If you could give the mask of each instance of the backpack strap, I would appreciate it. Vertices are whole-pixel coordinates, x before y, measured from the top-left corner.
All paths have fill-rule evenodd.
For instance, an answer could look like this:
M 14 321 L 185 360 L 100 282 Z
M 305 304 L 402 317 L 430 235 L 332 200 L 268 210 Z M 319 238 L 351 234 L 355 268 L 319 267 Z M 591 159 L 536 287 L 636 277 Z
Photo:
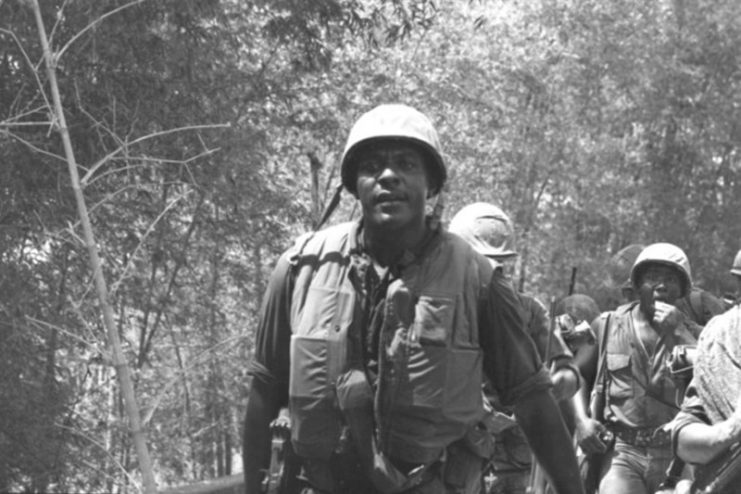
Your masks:
M 590 412 L 593 418 L 600 422 L 604 422 L 604 417 L 605 395 L 608 383 L 607 382 L 608 376 L 605 370 L 607 349 L 606 349 L 608 333 L 610 329 L 610 323 L 612 312 L 607 312 L 605 318 L 605 322 L 599 345 L 598 369 L 595 378 L 592 394 L 590 401 Z

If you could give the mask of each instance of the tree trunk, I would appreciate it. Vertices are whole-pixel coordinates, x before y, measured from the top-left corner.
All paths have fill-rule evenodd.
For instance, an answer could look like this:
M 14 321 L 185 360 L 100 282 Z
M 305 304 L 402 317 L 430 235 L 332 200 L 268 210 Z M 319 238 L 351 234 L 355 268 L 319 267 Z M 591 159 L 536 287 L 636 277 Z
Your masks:
M 45 29 L 38 0 L 32 0 L 32 5 L 43 50 L 46 67 L 53 99 L 54 108 L 49 110 L 55 115 L 56 129 L 60 134 L 66 157 L 72 185 L 83 230 L 84 237 L 90 258 L 89 263 L 93 272 L 96 288 L 111 349 L 111 355 L 120 383 L 125 402 L 132 435 L 136 448 L 145 492 L 154 494 L 157 490 L 150 457 L 147 447 L 145 431 L 141 427 L 140 414 L 128 368 L 122 350 L 111 306 L 108 299 L 108 290 L 104 277 L 86 204 L 81 190 L 76 161 L 71 142 L 56 77 L 56 57 L 52 54 Z

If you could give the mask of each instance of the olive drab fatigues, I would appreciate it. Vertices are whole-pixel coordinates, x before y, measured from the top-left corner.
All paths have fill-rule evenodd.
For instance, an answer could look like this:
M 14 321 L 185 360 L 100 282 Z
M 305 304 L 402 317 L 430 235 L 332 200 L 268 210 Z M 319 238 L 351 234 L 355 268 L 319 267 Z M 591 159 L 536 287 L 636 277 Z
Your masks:
M 613 431 L 617 439 L 615 447 L 604 464 L 600 492 L 643 492 L 647 482 L 648 492 L 653 492 L 665 476 L 665 472 L 672 458 L 670 435 L 661 428 L 677 415 L 681 394 L 677 384 L 672 380 L 666 361 L 675 345 L 695 345 L 696 340 L 687 324 L 681 324 L 674 331 L 661 337 L 653 351 L 648 351 L 640 340 L 635 327 L 632 312 L 638 302 L 634 302 L 619 307 L 613 312 L 601 315 L 596 323 L 598 336 L 608 330 L 606 349 L 606 382 L 604 415 L 607 427 Z
M 658 427 L 672 420 L 678 410 L 677 384 L 671 379 L 666 363 L 667 359 L 675 345 L 696 345 L 696 337 L 682 324 L 671 333 L 660 340 L 653 352 L 649 354 L 640 341 L 634 327 L 631 312 L 637 303 L 630 303 L 615 310 L 609 320 L 609 334 L 607 338 L 606 368 L 607 380 L 605 418 L 608 422 L 636 428 Z M 602 316 L 600 320 L 603 325 L 606 319 Z
M 481 388 L 482 354 L 478 339 L 477 303 L 491 277 L 493 268 L 461 239 L 445 233 L 436 236 L 425 248 L 425 254 L 414 258 L 388 286 L 380 334 L 376 382 L 368 382 L 364 356 L 360 301 L 359 270 L 368 269 L 367 261 L 354 254 L 358 224 L 348 223 L 329 228 L 298 241 L 294 258 L 295 282 L 293 296 L 289 400 L 292 423 L 292 441 L 298 455 L 309 459 L 327 460 L 343 447 L 343 437 L 369 434 L 362 426 L 376 423 L 372 431 L 374 463 L 389 457 L 405 465 L 431 465 L 440 460 L 448 447 L 466 435 L 483 416 Z M 335 487 L 326 484 L 330 475 L 309 470 L 310 481 L 322 490 L 332 491 Z M 405 482 L 396 472 L 376 472 L 389 490 L 406 488 L 392 485 L 397 481 Z
M 491 472 L 488 472 L 488 481 L 491 485 L 486 494 L 524 494 L 529 486 L 532 466 L 532 454 L 525 435 L 521 428 L 516 425 L 495 434 L 495 451 L 491 461 Z M 566 367 L 571 368 L 578 373 L 573 361 L 573 355 L 558 333 L 551 334 L 548 309 L 531 294 L 518 293 L 522 306 L 527 332 L 533 340 L 539 353 L 547 365 L 552 365 L 554 371 Z M 493 392 L 486 387 L 487 396 L 494 408 L 512 416 L 514 408 L 502 406 Z M 553 338 L 549 344 L 549 338 Z

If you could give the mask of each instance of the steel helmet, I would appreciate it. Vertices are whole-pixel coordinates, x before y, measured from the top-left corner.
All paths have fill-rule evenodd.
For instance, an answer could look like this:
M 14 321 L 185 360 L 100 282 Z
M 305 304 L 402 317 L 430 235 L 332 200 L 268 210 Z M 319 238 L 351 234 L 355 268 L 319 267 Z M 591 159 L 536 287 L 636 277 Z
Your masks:
M 733 264 L 731 268 L 730 273 L 737 276 L 741 276 L 741 250 L 739 250 L 736 255 L 734 259 Z
M 620 250 L 610 258 L 608 266 L 610 276 L 615 284 L 622 286 L 630 286 L 631 282 L 630 276 L 632 268 L 636 259 L 645 246 L 640 244 L 630 244 Z
M 514 229 L 510 218 L 498 207 L 489 203 L 479 202 L 464 206 L 452 219 L 449 225 L 449 231 L 458 235 L 468 242 L 476 250 L 484 256 L 498 258 L 508 258 L 518 255 L 513 249 L 514 237 Z
M 430 185 L 433 195 L 438 193 L 442 187 L 447 177 L 446 166 L 441 154 L 441 149 L 437 133 L 431 121 L 423 114 L 414 108 L 401 104 L 385 104 L 376 107 L 362 115 L 351 129 L 343 154 L 341 164 L 341 176 L 344 187 L 352 194 L 356 195 L 356 166 L 353 154 L 360 145 L 386 139 L 392 139 L 408 141 L 416 145 L 425 153 L 430 173 Z
M 691 289 L 692 283 L 691 270 L 689 261 L 684 251 L 675 245 L 668 243 L 656 243 L 648 246 L 639 254 L 634 263 L 631 272 L 630 279 L 634 287 L 638 288 L 638 280 L 641 270 L 648 264 L 656 263 L 673 267 L 680 275 L 682 287 L 682 296 L 687 295 Z
M 569 314 L 575 322 L 585 321 L 589 324 L 600 315 L 600 310 L 597 304 L 593 298 L 584 294 L 572 294 L 563 298 L 556 304 L 555 309 L 556 315 Z

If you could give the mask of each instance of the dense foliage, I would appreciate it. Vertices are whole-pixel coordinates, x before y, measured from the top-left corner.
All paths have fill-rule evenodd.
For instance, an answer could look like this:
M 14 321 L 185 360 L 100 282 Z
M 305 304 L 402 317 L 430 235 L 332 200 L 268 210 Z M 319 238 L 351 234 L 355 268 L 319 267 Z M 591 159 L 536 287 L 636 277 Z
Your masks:
M 596 296 L 605 310 L 616 300 L 607 275 L 607 259 L 625 245 L 663 240 L 677 243 L 689 253 L 697 281 L 716 294 L 727 289 L 727 269 L 741 242 L 741 59 L 741 4 L 735 1 L 543 0 L 539 2 L 384 0 L 253 0 L 79 1 L 45 0 L 41 4 L 52 47 L 59 56 L 58 77 L 68 124 L 124 348 L 134 379 L 160 486 L 229 474 L 239 465 L 240 423 L 249 382 L 246 373 L 261 294 L 274 260 L 296 234 L 311 227 L 338 182 L 337 163 L 348 128 L 360 113 L 381 102 L 404 101 L 432 115 L 442 137 L 451 176 L 445 195 L 447 218 L 468 201 L 483 200 L 500 204 L 515 219 L 519 239 L 518 284 L 544 299 L 565 294 L 571 269 L 578 266 L 577 290 Z M 49 86 L 41 61 L 38 29 L 27 1 L 0 0 L 0 490 L 124 492 L 139 486 L 137 465 L 101 319 L 62 147 L 48 108 Z M 331 222 L 358 215 L 347 193 Z M 312 189 L 311 166 L 318 172 L 317 189 Z

